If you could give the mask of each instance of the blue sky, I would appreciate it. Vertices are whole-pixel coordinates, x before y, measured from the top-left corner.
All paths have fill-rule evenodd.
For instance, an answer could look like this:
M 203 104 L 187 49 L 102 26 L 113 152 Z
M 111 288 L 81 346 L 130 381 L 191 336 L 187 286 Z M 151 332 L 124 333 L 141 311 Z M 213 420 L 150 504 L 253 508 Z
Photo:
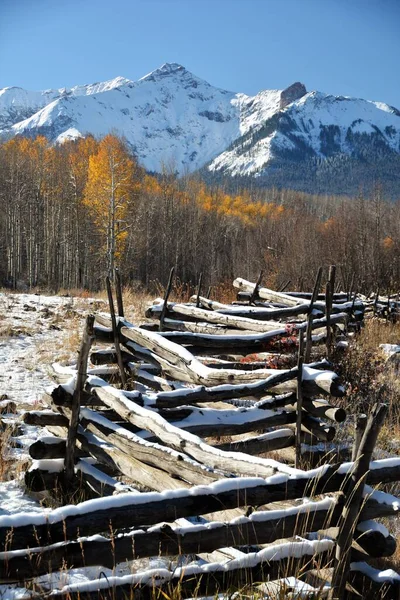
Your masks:
M 296 81 L 302 81 L 308 89 L 384 101 L 400 108 L 399 60 L 400 56 L 400 0 L 0 0 L 0 87 L 16 85 L 30 89 L 65 87 L 115 78 L 118 74 L 135 80 L 166 62 L 176 62 L 218 87 L 253 94 L 263 89 L 284 88 Z

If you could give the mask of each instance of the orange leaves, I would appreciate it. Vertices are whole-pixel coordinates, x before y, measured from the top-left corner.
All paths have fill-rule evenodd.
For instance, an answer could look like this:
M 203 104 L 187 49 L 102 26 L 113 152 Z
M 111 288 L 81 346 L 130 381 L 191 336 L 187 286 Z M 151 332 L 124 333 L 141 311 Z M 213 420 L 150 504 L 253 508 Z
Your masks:
M 129 226 L 130 210 L 133 206 L 135 197 L 139 191 L 138 181 L 134 179 L 139 170 L 123 142 L 115 136 L 107 135 L 98 143 L 97 151 L 89 156 L 87 180 L 84 191 L 84 203 L 88 209 L 102 237 L 107 254 L 108 270 L 112 273 L 115 264 L 115 260 L 120 258 L 124 250 L 127 238 L 127 230 Z
M 388 236 L 386 236 L 383 241 L 382 243 L 383 247 L 386 251 L 392 250 L 395 244 L 395 243 L 392 237 Z
M 131 194 L 134 190 L 133 168 L 134 164 L 123 144 L 116 136 L 108 135 L 99 142 L 97 152 L 89 156 L 88 176 L 84 194 L 84 202 L 95 215 L 97 223 L 100 227 L 107 223 L 109 212 L 113 211 L 115 219 L 125 219 Z

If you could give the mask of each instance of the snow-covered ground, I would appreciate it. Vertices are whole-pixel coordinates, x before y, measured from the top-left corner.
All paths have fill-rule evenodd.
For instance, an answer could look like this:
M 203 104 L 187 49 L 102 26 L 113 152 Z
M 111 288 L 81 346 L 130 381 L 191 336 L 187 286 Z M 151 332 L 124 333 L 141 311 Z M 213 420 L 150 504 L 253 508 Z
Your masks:
M 0 518 L 18 513 L 27 512 L 45 515 L 45 510 L 38 498 L 28 494 L 24 489 L 23 478 L 24 468 L 17 469 L 19 463 L 23 468 L 27 462 L 29 445 L 41 436 L 51 434 L 43 429 L 26 425 L 20 421 L 24 410 L 48 408 L 42 399 L 45 392 L 54 385 L 51 375 L 51 366 L 55 361 L 69 365 L 75 362 L 85 316 L 90 312 L 103 309 L 102 301 L 91 299 L 78 299 L 67 296 L 46 296 L 35 294 L 0 293 L 0 397 L 5 402 L 14 402 L 17 406 L 17 413 L 1 415 L 2 421 L 19 424 L 18 437 L 11 438 L 10 448 L 2 448 L 11 467 L 0 482 Z M 98 587 L 100 580 L 115 577 L 131 577 L 145 570 L 156 569 L 160 571 L 178 569 L 183 565 L 164 558 L 156 557 L 119 565 L 113 570 L 102 567 L 92 567 L 67 570 L 42 576 L 35 581 L 45 590 L 60 589 L 65 586 L 91 582 Z M 0 585 L 0 600 L 14 600 L 28 598 L 31 592 L 15 585 Z M 288 585 L 293 585 L 299 597 L 307 596 L 308 591 L 303 583 L 299 589 L 297 583 L 287 580 Z M 399 352 L 399 346 L 381 348 L 389 354 Z M 190 566 L 193 570 L 200 569 L 202 563 L 198 561 Z M 185 520 L 185 526 L 191 526 L 190 522 Z M 226 486 L 226 481 L 218 484 Z M 344 470 L 349 465 L 343 465 Z
M 52 297 L 33 294 L 13 294 L 1 293 L 0 298 L 0 397 L 17 405 L 17 415 L 4 415 L 3 419 L 10 423 L 17 421 L 23 433 L 17 439 L 18 448 L 10 449 L 11 456 L 20 459 L 26 457 L 28 447 L 38 436 L 37 428 L 24 425 L 19 418 L 22 412 L 33 408 L 38 409 L 44 407 L 42 399 L 45 389 L 54 384 L 50 377 L 50 357 L 67 358 L 67 354 L 63 349 L 71 333 L 71 316 L 76 313 L 73 308 L 73 300 L 69 297 Z M 8 511 L 12 498 L 8 498 L 6 505 Z M 1 510 L 4 514 L 4 504 L 1 497 Z M 76 319 L 77 327 L 80 319 Z M 62 326 L 68 323 L 68 328 Z
M 45 511 L 38 499 L 26 493 L 24 489 L 22 470 L 17 468 L 19 460 L 23 464 L 28 458 L 28 449 L 31 443 L 47 432 L 43 429 L 21 423 L 21 415 L 24 410 L 45 408 L 42 398 L 45 390 L 54 385 L 50 375 L 51 363 L 55 360 L 70 362 L 74 360 L 79 344 L 79 336 L 85 315 L 99 305 L 99 301 L 91 299 L 75 299 L 71 297 L 51 296 L 28 294 L 0 293 L 0 397 L 17 404 L 17 414 L 2 415 L 2 419 L 11 424 L 17 422 L 22 434 L 10 439 L 18 446 L 4 449 L 5 457 L 15 469 L 5 473 L 5 481 L 0 482 L 0 516 L 24 512 L 35 512 L 39 513 Z M 112 571 L 102 568 L 76 569 L 69 572 L 43 577 L 38 580 L 45 587 L 57 588 L 67 584 L 97 579 L 101 572 L 108 576 L 112 575 Z M 0 600 L 12 600 L 27 597 L 25 590 L 14 586 L 0 585 Z M 118 570 L 119 574 L 126 574 L 130 572 L 127 567 L 122 567 Z
M 29 495 L 24 488 L 23 474 L 26 462 L 29 458 L 28 450 L 30 445 L 40 437 L 51 435 L 46 429 L 22 424 L 21 415 L 27 410 L 49 408 L 43 400 L 44 393 L 55 385 L 52 375 L 52 363 L 56 362 L 73 365 L 76 359 L 85 317 L 88 313 L 104 309 L 102 300 L 64 296 L 50 296 L 30 294 L 0 293 L 0 397 L 6 402 L 16 402 L 17 414 L 1 414 L 2 420 L 11 424 L 18 423 L 19 433 L 17 437 L 11 437 L 9 447 L 4 449 L 5 457 L 14 468 L 5 474 L 4 481 L 0 481 L 0 517 L 23 512 L 45 513 L 45 508 L 41 505 L 39 495 Z M 46 575 L 35 580 L 44 590 L 59 589 L 65 586 L 116 576 L 121 577 L 145 570 L 172 567 L 169 560 L 156 557 L 118 565 L 115 570 L 99 567 L 82 568 Z M 30 597 L 30 592 L 15 585 L 0 585 L 0 600 L 17 600 Z

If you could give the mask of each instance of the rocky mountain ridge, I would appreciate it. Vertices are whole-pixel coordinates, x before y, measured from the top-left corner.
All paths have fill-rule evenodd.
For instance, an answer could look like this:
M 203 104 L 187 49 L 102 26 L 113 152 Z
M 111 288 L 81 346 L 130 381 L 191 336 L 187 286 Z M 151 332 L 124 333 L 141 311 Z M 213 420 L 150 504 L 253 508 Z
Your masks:
M 295 187 L 303 188 L 301 171 L 309 181 L 306 186 L 313 188 L 312 178 L 334 162 L 338 169 L 349 162 L 357 165 L 357 174 L 364 162 L 377 179 L 382 161 L 396 161 L 400 156 L 400 112 L 387 104 L 341 96 L 334 96 L 315 91 L 307 92 L 304 84 L 297 82 L 282 90 L 264 90 L 253 96 L 220 89 L 197 77 L 177 63 L 167 63 L 137 81 L 119 77 L 105 82 L 34 93 L 11 87 L 0 90 L 0 139 L 6 139 L 18 135 L 31 136 L 46 135 L 54 144 L 92 134 L 97 137 L 113 132 L 123 135 L 143 166 L 150 171 L 159 172 L 166 167 L 180 174 L 201 170 L 207 177 L 252 178 L 260 185 L 286 185 L 297 172 Z

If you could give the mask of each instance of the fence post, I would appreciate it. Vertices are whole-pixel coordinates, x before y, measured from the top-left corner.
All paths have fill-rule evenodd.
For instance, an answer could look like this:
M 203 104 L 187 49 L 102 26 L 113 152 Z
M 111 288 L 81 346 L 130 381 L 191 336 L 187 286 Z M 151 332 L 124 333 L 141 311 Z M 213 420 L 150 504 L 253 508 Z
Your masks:
M 109 305 L 113 332 L 114 342 L 118 365 L 120 373 L 122 385 L 125 390 L 126 384 L 126 377 L 120 348 L 118 331 L 115 314 L 114 303 L 112 293 L 110 278 L 107 275 L 106 279 L 106 283 Z
M 202 281 L 203 274 L 201 271 L 199 278 L 197 290 L 196 303 L 196 307 L 199 308 L 200 304 L 200 297 Z
M 313 306 L 317 298 L 321 280 L 323 268 L 319 267 L 317 274 L 313 291 L 308 312 L 307 324 L 306 335 L 306 341 L 304 357 L 304 362 L 308 363 L 310 359 L 312 346 L 312 334 L 313 312 Z
M 74 465 L 77 431 L 79 420 L 81 397 L 85 384 L 87 376 L 87 365 L 90 348 L 94 340 L 94 315 L 88 315 L 86 319 L 86 323 L 79 353 L 78 362 L 77 378 L 72 400 L 71 415 L 67 436 L 65 460 L 65 478 L 67 483 L 72 481 L 74 477 Z
M 173 279 L 174 273 L 174 267 L 172 267 L 170 271 L 169 277 L 167 285 L 164 296 L 163 305 L 160 317 L 159 331 L 162 332 L 164 329 L 164 321 L 167 311 L 167 306 L 168 298 L 170 294 L 172 286 Z
M 331 355 L 332 336 L 331 323 L 330 316 L 331 318 L 332 302 L 331 283 L 329 280 L 326 284 L 325 296 L 326 312 L 326 344 L 327 358 L 330 359 Z
M 355 430 L 355 437 L 353 446 L 352 451 L 352 456 L 351 458 L 352 462 L 355 462 L 357 458 L 358 452 L 360 446 L 361 440 L 364 434 L 368 419 L 366 414 L 362 413 L 362 414 L 357 415 L 356 419 Z
M 297 368 L 298 368 L 297 383 L 297 400 L 296 429 L 295 452 L 295 467 L 300 469 L 301 451 L 301 436 L 302 414 L 303 399 L 302 392 L 303 371 L 304 353 L 304 340 L 303 331 L 299 330 L 299 344 Z
M 365 479 L 368 472 L 372 455 L 377 438 L 387 412 L 387 404 L 375 405 L 369 417 L 356 457 L 345 492 L 346 502 L 339 523 L 339 529 L 338 533 L 332 582 L 331 598 L 335 600 L 341 600 L 344 596 L 349 568 L 351 546 L 356 525 L 358 521 L 363 495 Z
M 116 294 L 117 300 L 118 316 L 123 318 L 124 316 L 123 300 L 122 289 L 121 277 L 120 274 L 119 269 L 115 268 L 115 280 Z
M 260 286 L 263 275 L 263 270 L 261 270 L 258 278 L 252 293 L 249 300 L 249 305 L 253 304 L 256 299 L 258 294 L 258 290 Z

